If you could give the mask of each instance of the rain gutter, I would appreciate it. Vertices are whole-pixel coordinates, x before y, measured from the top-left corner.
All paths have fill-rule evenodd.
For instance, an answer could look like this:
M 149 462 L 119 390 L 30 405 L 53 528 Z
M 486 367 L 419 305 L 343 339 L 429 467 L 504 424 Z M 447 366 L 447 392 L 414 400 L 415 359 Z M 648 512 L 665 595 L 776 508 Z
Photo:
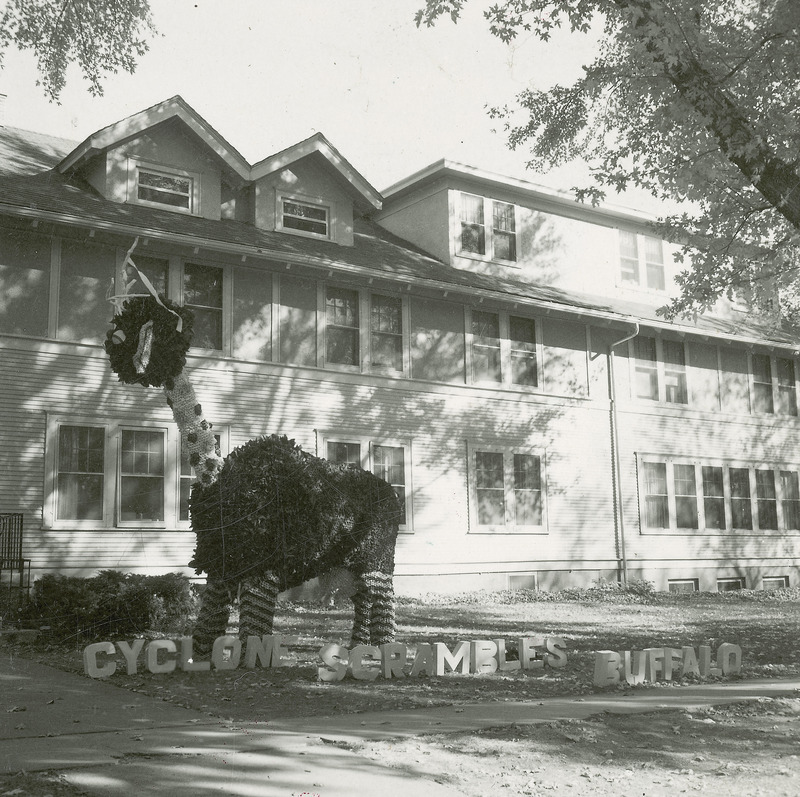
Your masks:
M 614 518 L 617 535 L 617 547 L 619 576 L 623 587 L 627 587 L 628 581 L 628 570 L 625 539 L 625 532 L 622 489 L 621 482 L 621 469 L 619 448 L 615 369 L 615 355 L 614 348 L 634 338 L 639 334 L 640 326 L 638 322 L 634 322 L 634 332 L 609 344 L 609 361 L 608 370 L 611 444 L 612 452 L 612 487 L 614 498 Z

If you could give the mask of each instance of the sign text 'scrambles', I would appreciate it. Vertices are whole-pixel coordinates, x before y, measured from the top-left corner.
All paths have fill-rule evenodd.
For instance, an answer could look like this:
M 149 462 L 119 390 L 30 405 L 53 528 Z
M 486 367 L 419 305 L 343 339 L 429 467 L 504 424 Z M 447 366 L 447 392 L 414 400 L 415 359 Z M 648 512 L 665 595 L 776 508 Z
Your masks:
M 332 682 L 341 680 L 349 675 L 358 680 L 426 675 L 442 675 L 448 672 L 484 674 L 520 670 L 535 673 L 547 668 L 561 669 L 567 664 L 566 643 L 561 637 L 530 636 L 517 638 L 517 659 L 506 659 L 506 639 L 459 641 L 452 650 L 444 642 L 416 644 L 413 660 L 409 663 L 409 648 L 405 644 L 394 642 L 378 646 L 357 645 L 349 649 L 334 643 L 325 644 L 318 653 L 323 665 L 317 669 L 320 680 Z M 128 675 L 137 674 L 141 663 L 150 673 L 161 674 L 177 671 L 196 672 L 237 669 L 242 663 L 245 668 L 268 668 L 286 666 L 286 652 L 281 635 L 248 636 L 244 644 L 237 636 L 221 636 L 214 641 L 210 660 L 197 660 L 194 655 L 192 636 L 185 636 L 177 640 L 167 639 L 100 642 L 88 645 L 83 652 L 84 672 L 91 677 L 104 678 L 113 675 L 117 669 L 116 654 L 122 654 Z

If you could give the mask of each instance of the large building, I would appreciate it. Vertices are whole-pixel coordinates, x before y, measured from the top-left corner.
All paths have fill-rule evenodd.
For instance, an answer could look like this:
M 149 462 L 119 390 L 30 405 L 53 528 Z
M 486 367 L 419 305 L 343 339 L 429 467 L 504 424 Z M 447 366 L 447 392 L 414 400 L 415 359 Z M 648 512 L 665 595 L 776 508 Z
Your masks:
M 23 514 L 23 553 L 34 577 L 47 572 L 88 575 L 105 568 L 147 573 L 187 570 L 194 543 L 187 510 L 192 471 L 182 456 L 177 431 L 160 390 L 120 385 L 111 372 L 102 345 L 117 295 L 146 291 L 127 254 L 158 291 L 194 310 L 196 333 L 187 368 L 224 453 L 260 433 L 285 433 L 312 453 L 373 470 L 394 485 L 405 509 L 397 553 L 398 592 L 587 585 L 594 579 L 650 579 L 661 589 L 764 588 L 798 583 L 800 572 L 800 423 L 798 419 L 796 339 L 732 304 L 717 316 L 668 323 L 655 312 L 674 291 L 675 267 L 669 246 L 654 236 L 648 219 L 632 211 L 588 207 L 533 185 L 442 160 L 380 193 L 320 134 L 251 165 L 178 96 L 100 130 L 78 144 L 9 128 L 0 131 L 0 512 Z

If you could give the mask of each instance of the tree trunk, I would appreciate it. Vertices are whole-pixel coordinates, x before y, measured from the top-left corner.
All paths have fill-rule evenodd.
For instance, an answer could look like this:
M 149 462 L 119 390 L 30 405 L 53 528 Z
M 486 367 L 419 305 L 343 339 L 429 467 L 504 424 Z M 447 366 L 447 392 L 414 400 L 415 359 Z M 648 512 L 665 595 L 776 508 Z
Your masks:
M 684 99 L 706 120 L 706 127 L 715 137 L 723 153 L 741 172 L 775 210 L 800 231 L 800 179 L 794 166 L 779 158 L 762 138 L 753 129 L 749 118 L 735 102 L 720 86 L 712 74 L 691 54 L 681 54 L 676 46 L 671 52 L 675 59 L 665 57 L 664 41 L 668 38 L 668 27 L 658 19 L 661 15 L 652 0 L 611 0 L 617 8 L 638 14 L 634 26 L 642 32 L 647 27 L 662 34 L 657 42 L 651 33 L 645 33 L 644 40 L 648 51 Z

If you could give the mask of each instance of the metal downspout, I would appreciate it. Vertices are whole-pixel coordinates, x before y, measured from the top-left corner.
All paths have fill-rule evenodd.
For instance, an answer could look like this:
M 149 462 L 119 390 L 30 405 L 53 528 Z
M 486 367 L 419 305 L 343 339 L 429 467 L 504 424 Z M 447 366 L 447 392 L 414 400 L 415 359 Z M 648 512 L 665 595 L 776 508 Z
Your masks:
M 615 378 L 615 359 L 614 348 L 634 338 L 639 334 L 640 326 L 638 322 L 634 322 L 635 330 L 629 335 L 611 343 L 609 347 L 609 365 L 608 370 L 610 414 L 612 457 L 612 487 L 614 494 L 615 523 L 618 534 L 618 563 L 623 587 L 627 586 L 628 579 L 623 506 L 623 499 L 621 483 L 621 469 L 619 449 Z

